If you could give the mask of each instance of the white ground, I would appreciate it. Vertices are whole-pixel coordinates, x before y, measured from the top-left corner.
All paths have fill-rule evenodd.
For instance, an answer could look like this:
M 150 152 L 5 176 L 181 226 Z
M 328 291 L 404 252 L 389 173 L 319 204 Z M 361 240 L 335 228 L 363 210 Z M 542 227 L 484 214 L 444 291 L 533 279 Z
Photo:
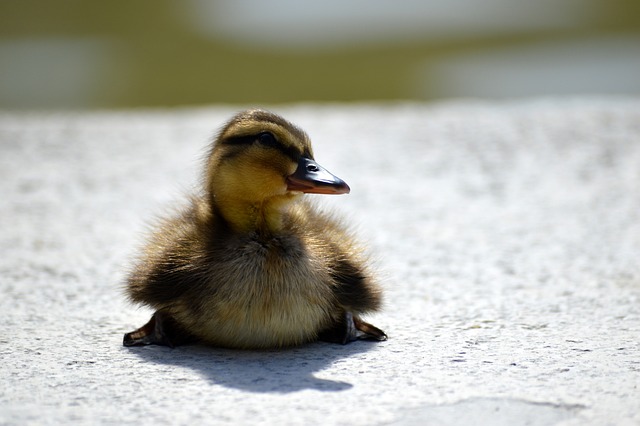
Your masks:
M 387 293 L 385 311 L 368 319 L 390 335 L 384 343 L 357 342 L 343 347 L 320 343 L 283 351 L 249 352 L 200 347 L 121 347 L 122 334 L 144 323 L 151 312 L 126 304 L 121 292 L 123 277 L 148 221 L 169 208 L 199 181 L 201 160 L 211 135 L 235 111 L 226 108 L 90 113 L 3 113 L 0 121 L 0 424 L 343 424 L 632 425 L 640 421 L 640 99 L 537 99 L 511 103 L 460 102 L 435 104 L 289 106 L 274 109 L 307 130 L 314 141 L 317 161 L 351 184 L 351 195 L 317 198 L 343 214 L 369 243 Z

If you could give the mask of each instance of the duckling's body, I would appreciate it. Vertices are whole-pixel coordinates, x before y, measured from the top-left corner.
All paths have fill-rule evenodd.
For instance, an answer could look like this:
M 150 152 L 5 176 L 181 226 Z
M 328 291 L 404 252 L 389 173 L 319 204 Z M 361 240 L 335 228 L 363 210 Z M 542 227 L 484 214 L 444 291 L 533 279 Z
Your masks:
M 125 336 L 124 345 L 157 344 L 174 345 L 191 342 L 200 342 L 217 346 L 243 348 L 264 348 L 290 346 L 318 339 L 344 343 L 357 338 L 387 339 L 384 332 L 360 320 L 359 314 L 379 310 L 381 303 L 381 292 L 369 273 L 351 236 L 332 218 L 319 212 L 302 197 L 302 192 L 331 193 L 348 193 L 348 185 L 314 163 L 308 136 L 277 115 L 258 110 L 238 114 L 224 127 L 210 153 L 204 195 L 191 199 L 191 205 L 181 215 L 163 221 L 153 234 L 128 281 L 128 295 L 134 301 L 149 305 L 157 310 L 148 324 Z

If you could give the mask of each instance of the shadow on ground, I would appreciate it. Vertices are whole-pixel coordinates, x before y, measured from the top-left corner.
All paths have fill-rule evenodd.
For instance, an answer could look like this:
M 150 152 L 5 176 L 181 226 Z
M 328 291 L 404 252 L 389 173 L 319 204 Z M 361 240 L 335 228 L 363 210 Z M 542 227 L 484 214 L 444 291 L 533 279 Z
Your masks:
M 136 347 L 126 348 L 132 353 L 148 362 L 194 369 L 214 384 L 256 393 L 287 393 L 310 389 L 331 392 L 342 391 L 352 388 L 352 384 L 342 381 L 317 378 L 314 374 L 335 362 L 368 351 L 378 343 L 366 341 L 357 341 L 346 345 L 337 345 L 319 342 L 300 347 L 281 350 L 250 351 L 213 348 L 199 345 L 178 347 L 174 349 L 156 346 Z

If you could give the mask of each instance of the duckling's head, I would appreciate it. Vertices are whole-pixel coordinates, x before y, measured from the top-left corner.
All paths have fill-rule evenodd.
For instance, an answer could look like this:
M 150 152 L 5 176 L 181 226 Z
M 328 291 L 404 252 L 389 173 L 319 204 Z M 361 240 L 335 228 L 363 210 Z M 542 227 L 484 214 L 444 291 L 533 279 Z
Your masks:
M 261 228 L 273 229 L 279 227 L 283 210 L 304 193 L 333 194 L 343 194 L 351 191 L 347 184 L 315 162 L 310 141 L 306 133 L 278 115 L 262 110 L 248 110 L 235 115 L 221 130 L 212 148 L 207 165 L 206 188 L 210 199 L 215 208 L 236 230 L 245 231 Z

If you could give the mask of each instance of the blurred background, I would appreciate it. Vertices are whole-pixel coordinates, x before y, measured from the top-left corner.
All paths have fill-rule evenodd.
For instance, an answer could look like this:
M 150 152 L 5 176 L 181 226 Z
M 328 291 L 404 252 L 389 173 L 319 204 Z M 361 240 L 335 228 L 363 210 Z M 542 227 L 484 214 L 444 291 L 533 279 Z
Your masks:
M 292 0 L 114 0 L 97 2 L 82 0 L 1 0 L 0 5 L 0 109 L 160 107 L 225 103 L 243 104 L 321 101 L 417 100 L 469 97 L 507 98 L 525 96 L 588 94 L 640 94 L 640 0 L 402 0 L 386 1 L 362 0 L 307 2 Z

